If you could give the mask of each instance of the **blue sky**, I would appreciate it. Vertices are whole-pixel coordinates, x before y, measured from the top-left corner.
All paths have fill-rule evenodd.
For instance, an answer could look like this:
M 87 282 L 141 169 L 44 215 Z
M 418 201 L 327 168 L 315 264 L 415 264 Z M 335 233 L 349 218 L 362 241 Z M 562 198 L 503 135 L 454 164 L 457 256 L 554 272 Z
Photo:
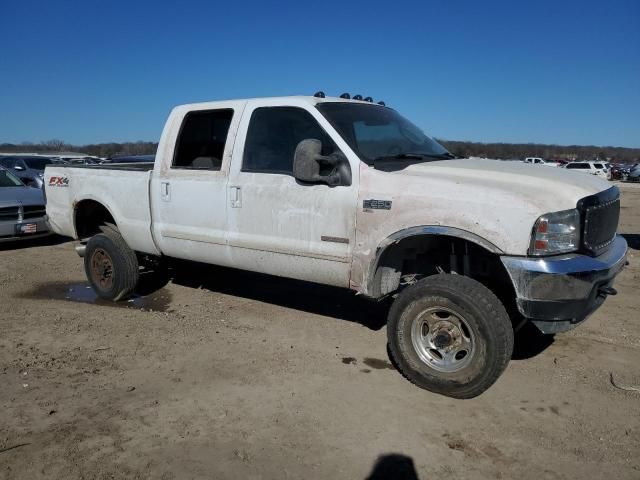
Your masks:
M 581 1 L 354 1 L 289 2 L 141 1 L 57 1 L 3 0 L 0 4 L 0 143 L 60 139 L 76 144 L 113 141 L 158 140 L 166 115 L 175 104 L 218 99 L 313 93 L 319 88 L 334 96 L 345 91 L 381 98 L 435 137 L 458 140 L 610 145 L 640 147 L 640 0 Z

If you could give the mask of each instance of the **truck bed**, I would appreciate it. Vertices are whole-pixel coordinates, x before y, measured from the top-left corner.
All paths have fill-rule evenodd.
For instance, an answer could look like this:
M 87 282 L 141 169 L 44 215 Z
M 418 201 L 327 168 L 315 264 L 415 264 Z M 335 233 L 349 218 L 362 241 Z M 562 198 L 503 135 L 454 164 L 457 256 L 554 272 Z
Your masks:
M 84 202 L 97 202 L 107 208 L 130 247 L 137 251 L 154 254 L 158 253 L 151 234 L 151 216 L 149 188 L 154 163 L 141 163 L 102 165 L 51 165 L 46 167 L 44 176 L 47 201 L 47 212 L 52 230 L 61 235 L 78 238 L 75 222 L 75 214 Z

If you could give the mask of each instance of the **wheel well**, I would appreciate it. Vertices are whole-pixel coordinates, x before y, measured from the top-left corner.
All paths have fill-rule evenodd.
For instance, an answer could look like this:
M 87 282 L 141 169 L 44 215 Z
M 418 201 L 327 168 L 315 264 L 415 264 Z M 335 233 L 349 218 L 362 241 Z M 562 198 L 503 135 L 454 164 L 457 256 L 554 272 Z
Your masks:
M 90 237 L 100 232 L 103 225 L 110 224 L 116 225 L 116 223 L 111 214 L 101 203 L 93 200 L 83 200 L 76 205 L 75 210 L 75 227 L 78 238 L 82 240 Z
M 381 298 L 417 281 L 423 277 L 441 273 L 454 273 L 475 279 L 494 292 L 509 311 L 515 303 L 515 291 L 510 278 L 498 255 L 471 241 L 457 237 L 442 235 L 424 234 L 404 238 L 388 246 L 379 257 L 369 288 L 369 296 L 376 298 Z

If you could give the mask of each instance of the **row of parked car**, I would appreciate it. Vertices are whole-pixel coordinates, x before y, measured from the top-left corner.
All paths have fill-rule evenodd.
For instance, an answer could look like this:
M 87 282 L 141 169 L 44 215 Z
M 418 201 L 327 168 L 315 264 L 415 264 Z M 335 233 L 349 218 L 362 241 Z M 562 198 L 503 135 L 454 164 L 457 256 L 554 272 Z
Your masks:
M 46 215 L 46 202 L 44 190 L 44 170 L 47 165 L 72 164 L 73 165 L 114 164 L 140 162 L 153 162 L 154 155 L 132 156 L 117 156 L 106 159 L 88 156 L 84 157 L 57 157 L 38 155 L 0 155 L 0 242 L 11 241 L 22 238 L 32 238 L 50 235 L 50 231 Z
M 91 165 L 109 163 L 153 162 L 155 155 L 121 156 L 110 157 L 105 159 L 93 156 L 75 157 L 61 157 L 38 155 L 5 155 L 0 157 L 0 167 L 3 167 L 11 172 L 22 181 L 25 185 L 39 188 L 43 188 L 43 182 L 44 170 L 47 165 L 56 164 Z
M 609 180 L 640 181 L 640 164 L 636 164 L 632 166 L 625 164 L 612 164 L 608 162 L 596 161 L 576 161 L 563 164 L 558 162 L 554 162 L 543 159 L 539 157 L 527 157 L 523 162 L 528 164 L 541 166 L 563 168 L 591 174 L 605 178 Z

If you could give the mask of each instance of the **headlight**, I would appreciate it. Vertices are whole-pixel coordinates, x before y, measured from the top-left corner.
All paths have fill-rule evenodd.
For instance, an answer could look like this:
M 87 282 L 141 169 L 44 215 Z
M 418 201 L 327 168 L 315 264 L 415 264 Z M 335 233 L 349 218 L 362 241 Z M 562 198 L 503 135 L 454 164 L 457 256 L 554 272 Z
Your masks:
M 44 177 L 44 173 L 42 172 L 40 172 L 36 175 L 42 179 Z
M 577 251 L 580 239 L 580 213 L 575 209 L 562 211 L 550 213 L 544 215 L 538 218 L 534 226 L 529 251 L 529 255 L 533 255 L 537 256 L 564 253 Z

